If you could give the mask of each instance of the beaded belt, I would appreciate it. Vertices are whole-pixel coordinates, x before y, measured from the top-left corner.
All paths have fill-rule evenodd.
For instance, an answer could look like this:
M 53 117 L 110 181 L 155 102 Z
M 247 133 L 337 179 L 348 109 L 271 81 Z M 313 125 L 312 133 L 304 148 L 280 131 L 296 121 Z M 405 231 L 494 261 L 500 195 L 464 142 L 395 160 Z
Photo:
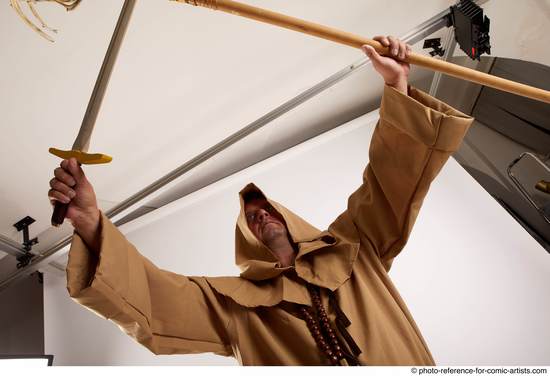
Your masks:
M 340 341 L 334 330 L 321 301 L 318 287 L 308 283 L 307 287 L 314 307 L 300 306 L 300 313 L 315 341 L 321 353 L 325 355 L 332 365 L 337 366 L 360 365 L 357 358 L 361 352 L 361 350 L 346 329 L 351 323 L 344 313 L 338 305 L 334 292 L 329 290 L 329 301 L 335 311 L 337 316 L 335 322 L 337 330 L 344 339 L 345 344 Z

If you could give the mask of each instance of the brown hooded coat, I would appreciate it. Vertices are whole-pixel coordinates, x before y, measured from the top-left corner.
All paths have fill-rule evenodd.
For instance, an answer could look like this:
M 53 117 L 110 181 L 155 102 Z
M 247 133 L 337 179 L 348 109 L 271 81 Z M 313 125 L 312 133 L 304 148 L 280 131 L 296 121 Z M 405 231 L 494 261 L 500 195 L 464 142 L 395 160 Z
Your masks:
M 242 365 L 323 365 L 329 363 L 319 351 L 303 320 L 295 315 L 297 305 L 312 305 L 304 281 L 321 287 L 322 302 L 333 324 L 338 310 L 329 302 L 327 289 L 333 291 L 340 308 L 351 321 L 347 331 L 362 351 L 358 358 L 361 364 L 378 365 L 434 365 L 434 360 L 416 324 L 388 275 L 393 259 L 405 245 L 429 186 L 452 152 L 458 148 L 473 119 L 422 92 L 411 87 L 408 96 L 386 85 L 380 111 L 380 120 L 373 135 L 369 152 L 370 161 L 364 173 L 363 184 L 350 196 L 347 209 L 324 231 L 318 230 L 276 202 L 269 201 L 284 217 L 292 239 L 299 249 L 292 267 L 278 267 L 278 259 L 249 231 L 244 214 L 242 192 L 258 189 L 250 183 L 241 193 L 241 209 L 236 228 L 236 261 L 242 272 L 240 277 L 188 277 L 159 269 L 137 251 L 105 216 L 101 220 L 101 244 L 99 258 L 92 254 L 78 235 L 74 235 L 67 268 L 68 292 L 73 299 L 119 325 L 122 330 L 156 354 L 175 354 L 208 352 L 235 357 Z

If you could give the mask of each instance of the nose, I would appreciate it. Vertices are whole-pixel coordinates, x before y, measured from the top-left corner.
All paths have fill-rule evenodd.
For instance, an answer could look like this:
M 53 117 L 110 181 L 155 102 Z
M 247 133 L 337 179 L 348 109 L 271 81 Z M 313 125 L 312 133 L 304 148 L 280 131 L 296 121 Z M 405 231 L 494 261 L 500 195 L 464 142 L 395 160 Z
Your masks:
M 263 223 L 263 221 L 264 221 L 269 217 L 269 213 L 267 211 L 263 209 L 259 209 L 257 214 L 257 218 L 259 223 Z

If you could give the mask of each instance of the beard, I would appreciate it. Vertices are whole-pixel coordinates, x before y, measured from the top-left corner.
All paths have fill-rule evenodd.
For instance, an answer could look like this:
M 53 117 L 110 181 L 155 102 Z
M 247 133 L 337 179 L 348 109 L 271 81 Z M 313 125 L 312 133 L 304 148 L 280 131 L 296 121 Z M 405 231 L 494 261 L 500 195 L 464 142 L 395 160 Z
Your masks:
M 287 232 L 285 226 L 281 224 L 272 222 L 267 224 L 266 224 L 262 230 L 262 238 L 266 244 L 273 242 L 282 237 L 287 238 Z

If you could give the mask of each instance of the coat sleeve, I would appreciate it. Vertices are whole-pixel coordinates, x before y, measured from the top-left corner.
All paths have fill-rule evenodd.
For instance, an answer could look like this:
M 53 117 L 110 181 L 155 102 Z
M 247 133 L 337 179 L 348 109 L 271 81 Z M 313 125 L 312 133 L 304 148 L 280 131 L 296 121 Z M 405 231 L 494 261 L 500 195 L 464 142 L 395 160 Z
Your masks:
M 407 95 L 386 85 L 380 109 L 380 118 L 373 135 L 369 151 L 369 163 L 364 172 L 362 185 L 348 199 L 348 213 L 362 237 L 370 243 L 367 247 L 373 249 L 381 260 L 386 270 L 390 270 L 393 259 L 405 245 L 430 185 L 451 154 L 458 149 L 473 119 L 417 89 L 410 87 Z
M 120 329 L 156 354 L 193 353 L 212 352 L 220 355 L 233 356 L 227 329 L 230 317 L 222 295 L 218 294 L 211 288 L 203 277 L 187 277 L 159 269 L 137 251 L 134 247 L 102 213 L 101 222 L 101 240 L 99 257 L 89 251 L 80 237 L 75 233 L 71 247 L 67 268 L 67 287 L 71 298 L 103 317 L 116 323 Z

